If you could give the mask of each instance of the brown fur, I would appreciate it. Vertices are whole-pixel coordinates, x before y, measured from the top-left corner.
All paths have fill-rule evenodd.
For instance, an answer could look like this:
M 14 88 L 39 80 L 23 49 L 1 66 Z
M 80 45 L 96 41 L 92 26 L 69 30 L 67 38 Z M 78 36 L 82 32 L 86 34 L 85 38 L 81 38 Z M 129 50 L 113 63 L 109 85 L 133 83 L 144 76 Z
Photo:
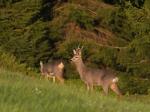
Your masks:
M 61 62 L 57 62 L 45 64 L 42 64 L 44 63 L 40 61 L 40 67 L 41 75 L 45 77 L 46 78 L 51 79 L 49 78 L 53 78 L 53 82 L 55 82 L 56 79 L 60 81 L 62 83 L 64 83 L 63 72 L 64 74 L 64 64 Z
M 72 59 L 71 60 L 75 65 L 82 81 L 87 85 L 87 89 L 89 90 L 94 88 L 92 87 L 96 85 L 98 86 L 102 86 L 103 89 L 105 94 L 107 95 L 108 93 L 108 89 L 111 88 L 116 94 L 120 96 L 121 94 L 121 93 L 117 85 L 118 80 L 118 76 L 117 78 L 116 76 L 111 70 L 107 68 L 99 69 L 94 69 L 86 67 L 84 63 L 83 63 L 81 51 L 81 48 L 77 48 L 79 49 L 73 50 L 74 55 Z

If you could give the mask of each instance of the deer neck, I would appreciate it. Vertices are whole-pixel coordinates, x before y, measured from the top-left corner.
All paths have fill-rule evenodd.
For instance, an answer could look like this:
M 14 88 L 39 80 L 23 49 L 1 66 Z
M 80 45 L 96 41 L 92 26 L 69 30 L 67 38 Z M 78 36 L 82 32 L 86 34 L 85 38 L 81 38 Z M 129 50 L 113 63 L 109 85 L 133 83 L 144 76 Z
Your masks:
M 44 67 L 43 64 L 40 64 L 40 67 L 41 71 L 42 71 Z
M 80 62 L 76 63 L 76 65 L 77 71 L 78 71 L 81 78 L 83 77 L 85 69 L 86 69 L 86 67 L 83 62 L 82 59 Z

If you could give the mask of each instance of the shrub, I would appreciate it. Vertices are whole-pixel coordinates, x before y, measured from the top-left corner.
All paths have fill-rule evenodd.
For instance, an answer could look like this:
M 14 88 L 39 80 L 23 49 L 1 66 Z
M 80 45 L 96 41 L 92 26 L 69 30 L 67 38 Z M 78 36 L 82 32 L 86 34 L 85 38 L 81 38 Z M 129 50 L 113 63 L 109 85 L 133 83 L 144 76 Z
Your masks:
M 20 1 L 22 0 L 0 0 L 0 6 L 4 6 L 9 5 Z
M 92 17 L 88 15 L 89 14 L 84 11 L 79 9 L 72 9 L 72 10 L 69 16 L 70 21 L 74 21 L 75 22 L 82 28 L 88 29 L 92 29 L 93 27 L 93 18 Z
M 3 69 L 4 69 L 15 72 L 19 72 L 23 73 L 27 75 L 35 75 L 35 69 L 28 67 L 24 64 L 20 64 L 20 63 L 16 58 L 16 57 L 8 53 L 3 52 L 0 48 L 0 61 L 1 59 L 0 64 L 0 68 Z
M 148 94 L 148 90 L 150 89 L 148 85 L 150 84 L 149 80 L 141 79 L 143 78 L 136 77 L 129 73 L 118 73 L 120 74 L 119 77 L 120 77 L 119 84 L 121 89 L 124 94 Z

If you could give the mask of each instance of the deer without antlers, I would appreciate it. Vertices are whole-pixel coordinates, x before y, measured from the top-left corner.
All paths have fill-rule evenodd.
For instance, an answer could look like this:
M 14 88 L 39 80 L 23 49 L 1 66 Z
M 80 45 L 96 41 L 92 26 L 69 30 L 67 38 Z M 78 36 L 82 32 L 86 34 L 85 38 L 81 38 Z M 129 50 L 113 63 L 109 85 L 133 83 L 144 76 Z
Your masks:
M 117 95 L 121 96 L 122 95 L 117 85 L 118 80 L 118 76 L 117 78 L 116 76 L 111 70 L 107 68 L 99 69 L 94 69 L 86 67 L 84 63 L 83 64 L 81 49 L 82 51 L 82 49 L 78 47 L 76 50 L 73 50 L 74 55 L 72 59 L 71 60 L 75 65 L 82 81 L 87 85 L 87 89 L 89 90 L 94 88 L 92 87 L 96 85 L 98 86 L 102 86 L 103 89 L 105 94 L 107 95 L 108 93 L 109 86 Z
M 65 83 L 64 82 L 63 74 L 64 66 L 63 62 L 60 62 L 56 61 L 52 63 L 43 64 L 42 60 L 41 62 L 40 60 L 40 67 L 41 75 L 49 79 L 49 78 L 53 78 L 53 81 L 54 83 L 57 78 L 61 83 Z

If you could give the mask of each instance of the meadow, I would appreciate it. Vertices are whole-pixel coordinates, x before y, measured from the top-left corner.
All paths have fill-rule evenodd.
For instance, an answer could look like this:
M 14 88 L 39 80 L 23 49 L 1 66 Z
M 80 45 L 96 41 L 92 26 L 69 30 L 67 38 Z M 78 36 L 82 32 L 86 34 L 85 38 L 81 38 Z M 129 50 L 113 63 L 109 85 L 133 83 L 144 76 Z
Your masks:
M 150 110 L 150 51 L 149 53 L 150 45 L 150 0 L 0 0 L 0 112 L 149 112 Z M 106 68 L 108 67 L 114 70 L 119 78 L 119 85 L 124 95 L 121 99 L 118 99 L 116 95 L 111 91 L 108 96 L 103 95 L 102 89 L 99 87 L 95 87 L 93 91 L 88 92 L 85 85 L 80 79 L 78 74 L 70 62 L 73 55 L 73 49 L 76 49 L 79 45 L 84 46 L 82 56 L 85 63 L 88 67 L 95 68 Z M 58 59 L 63 60 L 65 67 L 65 74 L 66 79 L 63 85 L 58 82 L 54 83 L 50 80 L 40 79 L 39 69 L 40 61 L 47 63 Z
M 3 69 L 0 69 L 0 112 L 149 112 L 150 108 L 150 96 L 138 95 L 131 96 L 125 95 L 120 99 L 117 98 L 114 94 L 110 92 L 111 93 L 107 96 L 102 95 L 104 94 L 100 90 L 96 88 L 94 91 L 90 92 L 87 91 L 85 86 L 80 80 L 76 79 L 77 80 L 74 79 L 66 80 L 65 84 L 55 83 L 51 83 L 53 82 L 45 79 L 40 79 L 39 74 L 37 74 L 36 78 L 35 76 L 31 77 L 31 76 L 24 75 L 21 73 L 8 71 Z

